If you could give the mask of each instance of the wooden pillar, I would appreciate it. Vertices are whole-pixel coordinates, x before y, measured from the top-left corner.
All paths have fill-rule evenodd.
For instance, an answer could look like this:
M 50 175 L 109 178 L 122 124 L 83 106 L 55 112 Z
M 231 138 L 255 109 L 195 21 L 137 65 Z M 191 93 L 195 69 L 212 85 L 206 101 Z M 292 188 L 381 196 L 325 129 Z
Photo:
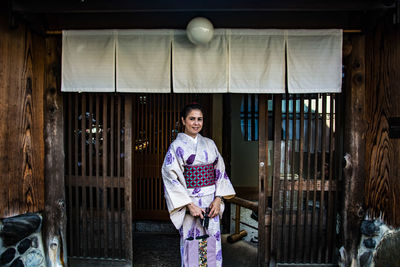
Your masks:
M 365 40 L 364 36 L 358 35 L 350 36 L 352 47 L 351 52 L 345 61 L 347 67 L 345 92 L 344 143 L 344 151 L 346 163 L 344 169 L 344 181 L 343 226 L 343 233 L 345 253 L 346 257 L 345 262 L 345 266 L 355 266 L 357 254 L 357 250 L 360 240 L 360 226 L 364 216 L 364 210 L 363 205 L 364 201 L 365 165 L 365 141 L 366 121 L 364 117 L 365 113 Z
M 47 266 L 67 266 L 66 226 L 67 221 L 65 207 L 64 154 L 63 129 L 63 102 L 60 87 L 61 61 L 60 55 L 61 41 L 59 37 L 48 37 L 46 41 L 45 85 L 44 96 L 44 114 L 45 166 L 45 206 L 43 234 L 44 240 L 43 240 L 46 257 Z
M 268 201 L 268 179 L 267 175 L 268 171 L 268 106 L 268 100 L 266 95 L 260 95 L 259 98 L 259 164 L 259 187 L 258 224 L 258 266 L 268 266 L 270 259 L 270 226 L 269 219 L 271 215 L 267 213 Z

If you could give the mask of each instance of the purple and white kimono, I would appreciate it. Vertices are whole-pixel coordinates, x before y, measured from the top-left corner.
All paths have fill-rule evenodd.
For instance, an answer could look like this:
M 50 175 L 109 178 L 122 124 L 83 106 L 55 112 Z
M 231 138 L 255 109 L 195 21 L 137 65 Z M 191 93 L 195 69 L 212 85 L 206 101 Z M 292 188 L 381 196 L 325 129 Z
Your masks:
M 196 205 L 204 209 L 210 206 L 216 196 L 222 196 L 227 199 L 232 198 L 235 194 L 233 187 L 225 171 L 225 167 L 224 162 L 215 144 L 211 139 L 203 137 L 199 133 L 197 136 L 197 144 L 195 139 L 183 133 L 179 133 L 177 137 L 170 146 L 165 158 L 162 168 L 162 173 L 165 197 L 171 220 L 180 233 L 181 257 L 183 265 L 184 247 L 184 242 L 186 238 L 191 237 L 195 238 L 204 234 L 203 229 L 200 224 L 200 220 L 186 213 L 186 205 L 192 202 Z M 184 165 L 195 166 L 209 165 L 213 164 L 215 171 L 215 185 L 191 188 L 187 187 L 184 175 Z M 217 266 L 222 266 L 222 253 L 221 244 L 220 221 L 224 208 L 224 203 L 221 201 L 220 215 L 210 219 L 208 230 L 209 234 L 214 236 L 217 240 L 216 251 L 217 259 L 216 257 Z M 193 257 L 198 257 L 198 255 L 193 255 Z

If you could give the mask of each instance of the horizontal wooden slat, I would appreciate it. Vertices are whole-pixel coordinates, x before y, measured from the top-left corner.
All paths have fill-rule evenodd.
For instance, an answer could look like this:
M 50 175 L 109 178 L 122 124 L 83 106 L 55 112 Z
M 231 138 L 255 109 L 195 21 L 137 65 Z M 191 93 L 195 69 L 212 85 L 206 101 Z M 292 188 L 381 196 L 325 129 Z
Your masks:
M 96 178 L 96 176 L 86 176 L 83 178 L 80 176 L 66 176 L 66 180 L 69 185 L 70 183 L 70 186 L 82 186 L 91 187 L 96 185 L 96 183 L 97 179 L 103 182 L 104 179 L 104 186 L 108 188 L 124 188 L 120 186 L 118 181 L 118 177 L 112 177 L 108 176 L 104 177 Z
M 336 181 L 324 181 L 324 183 L 323 184 L 321 180 L 317 180 L 314 184 L 314 180 L 302 180 L 301 182 L 297 181 L 292 182 L 291 180 L 287 180 L 286 183 L 286 190 L 291 192 L 292 188 L 292 184 L 294 183 L 293 188 L 296 192 L 297 191 L 301 188 L 303 189 L 308 188 L 308 190 L 313 191 L 330 191 L 336 191 Z M 285 188 L 284 183 L 280 183 L 280 190 L 285 190 Z

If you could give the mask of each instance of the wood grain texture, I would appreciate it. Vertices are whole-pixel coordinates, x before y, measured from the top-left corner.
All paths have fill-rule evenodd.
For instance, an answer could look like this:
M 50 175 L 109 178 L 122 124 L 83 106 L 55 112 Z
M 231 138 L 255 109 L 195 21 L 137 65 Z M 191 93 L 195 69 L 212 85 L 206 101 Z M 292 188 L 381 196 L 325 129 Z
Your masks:
M 400 76 L 400 72 L 398 65 L 400 58 L 400 48 L 398 45 L 400 41 L 400 28 L 381 22 L 376 29 L 367 36 L 367 48 L 366 52 L 367 64 L 367 89 L 366 100 L 367 102 L 366 117 L 368 124 L 366 135 L 366 167 L 365 202 L 369 213 L 374 217 L 382 216 L 387 223 L 396 227 L 400 227 L 400 212 L 397 210 L 400 203 L 400 196 L 398 193 L 400 189 L 399 167 L 400 165 L 400 139 L 393 139 L 389 138 L 389 117 L 400 117 L 400 86 L 399 82 Z
M 65 165 L 64 148 L 64 135 L 63 98 L 61 92 L 60 65 L 61 67 L 61 38 L 57 37 L 51 37 L 46 39 L 45 70 L 45 88 L 43 97 L 44 101 L 44 116 L 45 126 L 44 130 L 45 144 L 45 202 L 44 225 L 43 230 L 44 244 L 47 266 L 65 266 L 67 262 L 66 231 L 67 220 L 65 206 L 66 205 L 65 194 L 64 163 Z
M 360 35 L 354 35 L 351 39 L 353 48 L 352 52 L 346 60 L 345 65 L 347 66 L 345 96 L 346 100 L 345 103 L 344 140 L 344 151 L 347 155 L 348 161 L 344 170 L 345 177 L 344 184 L 343 227 L 344 246 L 346 250 L 346 266 L 350 266 L 352 261 L 356 259 L 360 236 L 360 228 L 361 222 L 364 218 L 363 214 L 364 194 L 365 170 L 365 136 L 366 124 L 364 119 L 365 109 L 365 37 Z
M 0 194 L 0 217 L 7 217 L 28 212 L 36 212 L 44 209 L 44 173 L 43 104 L 44 62 L 44 38 L 32 33 L 24 24 L 15 29 L 9 29 L 8 24 L 4 16 L 0 16 L 0 138 L 0 170 L 1 175 Z

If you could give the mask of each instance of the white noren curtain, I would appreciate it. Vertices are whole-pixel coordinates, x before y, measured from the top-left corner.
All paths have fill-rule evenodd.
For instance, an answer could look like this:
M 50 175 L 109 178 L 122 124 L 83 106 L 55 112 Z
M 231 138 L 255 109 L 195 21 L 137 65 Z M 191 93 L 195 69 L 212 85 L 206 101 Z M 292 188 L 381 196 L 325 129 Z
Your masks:
M 215 30 L 213 39 L 207 45 L 195 45 L 188 40 L 185 31 L 180 30 L 175 31 L 172 50 L 173 52 L 172 66 L 173 70 L 173 91 L 179 93 L 221 93 L 228 92 L 228 56 L 227 41 L 225 37 L 225 30 Z
M 111 30 L 69 30 L 63 32 L 62 55 L 62 81 L 61 90 L 67 92 L 115 92 L 115 31 Z
M 285 93 L 285 39 L 283 30 L 264 30 L 242 29 L 232 29 L 228 30 L 229 46 L 229 92 L 236 93 Z
M 171 92 L 170 80 L 171 58 L 171 52 L 172 30 L 119 30 L 117 38 L 117 92 L 138 92 L 161 93 L 167 93 Z
M 287 30 L 287 61 L 288 83 L 288 89 L 289 93 L 325 93 L 329 92 L 334 93 L 341 92 L 342 68 L 342 30 L 335 29 L 329 30 Z

